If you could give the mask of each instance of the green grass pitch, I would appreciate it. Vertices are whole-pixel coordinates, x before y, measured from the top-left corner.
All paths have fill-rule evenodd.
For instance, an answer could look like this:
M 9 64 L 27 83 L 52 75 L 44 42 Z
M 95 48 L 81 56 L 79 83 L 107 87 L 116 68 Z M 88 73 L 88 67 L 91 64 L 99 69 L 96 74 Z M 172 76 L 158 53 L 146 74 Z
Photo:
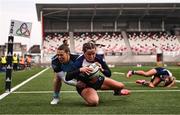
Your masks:
M 134 66 L 121 66 L 119 67 L 111 68 L 112 72 L 112 78 L 119 81 L 125 83 L 126 87 L 132 91 L 131 95 L 125 96 L 113 96 L 113 92 L 109 91 L 102 92 L 98 92 L 100 99 L 100 104 L 96 107 L 90 107 L 86 106 L 83 99 L 79 96 L 74 87 L 63 84 L 60 103 L 57 105 L 49 105 L 52 98 L 53 80 L 53 73 L 51 69 L 49 69 L 26 84 L 21 87 L 17 90 L 1 100 L 0 101 L 0 114 L 180 114 L 180 83 L 176 83 L 176 86 L 172 88 L 165 88 L 160 86 L 155 88 L 144 87 L 135 83 L 136 79 L 151 79 L 139 76 L 134 76 L 128 80 L 124 75 L 120 74 L 116 74 L 117 72 L 122 73 L 127 73 L 128 70 L 133 69 L 137 70 L 140 69 L 147 70 L 153 67 L 143 67 L 139 68 Z M 30 70 L 21 71 L 17 72 L 13 72 L 13 87 L 36 73 L 40 71 L 45 68 L 34 68 Z M 166 67 L 173 73 L 177 80 L 180 80 L 180 67 L 170 66 Z M 0 94 L 2 94 L 4 90 L 4 74 L 0 72 Z

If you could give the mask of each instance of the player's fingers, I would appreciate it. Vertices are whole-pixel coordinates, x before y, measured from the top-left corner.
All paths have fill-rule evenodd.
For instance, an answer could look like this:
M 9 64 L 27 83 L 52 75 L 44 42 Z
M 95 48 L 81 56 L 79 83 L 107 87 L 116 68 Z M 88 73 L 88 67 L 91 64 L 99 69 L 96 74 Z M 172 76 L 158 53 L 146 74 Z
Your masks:
M 86 72 L 89 73 L 93 71 L 93 69 L 91 68 L 86 68 Z
M 102 73 L 104 70 L 103 68 L 99 68 L 99 69 Z
M 101 68 L 102 68 L 101 64 L 97 62 L 97 65 Z

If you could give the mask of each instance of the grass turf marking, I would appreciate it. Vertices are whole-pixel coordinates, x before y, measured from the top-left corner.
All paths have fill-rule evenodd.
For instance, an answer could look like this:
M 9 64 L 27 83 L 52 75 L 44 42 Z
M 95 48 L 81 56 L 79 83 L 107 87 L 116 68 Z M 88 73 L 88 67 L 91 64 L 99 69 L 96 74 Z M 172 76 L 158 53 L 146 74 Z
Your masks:
M 36 94 L 40 93 L 44 94 L 47 93 L 45 94 L 49 93 L 53 93 L 53 91 L 16 91 L 18 92 L 13 92 L 11 93 L 20 94 Z M 131 90 L 131 92 L 140 92 L 138 93 L 145 92 L 180 92 L 180 90 L 176 90 L 172 89 L 173 90 Z M 61 93 L 77 93 L 77 91 L 61 91 Z M 108 90 L 104 91 L 98 91 L 96 92 L 103 93 L 112 92 L 114 91 Z
M 33 76 L 26 80 L 16 86 L 12 88 L 10 92 L 6 92 L 0 95 L 0 100 L 1 100 L 7 96 L 11 93 L 13 92 L 22 86 L 36 77 L 40 75 L 44 72 L 50 68 L 47 68 L 43 70 Z

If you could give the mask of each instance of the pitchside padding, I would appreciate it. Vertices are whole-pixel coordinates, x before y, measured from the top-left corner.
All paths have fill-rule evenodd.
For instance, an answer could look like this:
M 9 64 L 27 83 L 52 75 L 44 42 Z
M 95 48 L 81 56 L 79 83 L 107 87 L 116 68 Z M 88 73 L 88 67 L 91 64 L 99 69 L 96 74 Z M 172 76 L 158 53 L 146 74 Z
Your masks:
M 13 45 L 14 37 L 13 36 L 9 36 L 8 39 L 8 44 L 7 59 L 7 66 L 6 75 L 5 90 L 6 92 L 10 92 L 11 88 L 11 84 L 12 70 L 13 69 L 12 65 L 12 61 L 13 49 Z

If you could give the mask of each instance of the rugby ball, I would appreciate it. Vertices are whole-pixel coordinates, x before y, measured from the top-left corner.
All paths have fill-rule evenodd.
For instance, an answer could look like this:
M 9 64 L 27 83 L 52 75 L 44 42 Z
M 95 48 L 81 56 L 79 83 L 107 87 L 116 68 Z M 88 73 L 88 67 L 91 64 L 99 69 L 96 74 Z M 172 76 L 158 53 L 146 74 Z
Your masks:
M 88 76 L 90 79 L 98 76 L 99 74 L 99 68 L 100 68 L 98 64 L 97 63 L 93 63 L 91 64 L 87 67 L 92 68 L 92 70 Z

